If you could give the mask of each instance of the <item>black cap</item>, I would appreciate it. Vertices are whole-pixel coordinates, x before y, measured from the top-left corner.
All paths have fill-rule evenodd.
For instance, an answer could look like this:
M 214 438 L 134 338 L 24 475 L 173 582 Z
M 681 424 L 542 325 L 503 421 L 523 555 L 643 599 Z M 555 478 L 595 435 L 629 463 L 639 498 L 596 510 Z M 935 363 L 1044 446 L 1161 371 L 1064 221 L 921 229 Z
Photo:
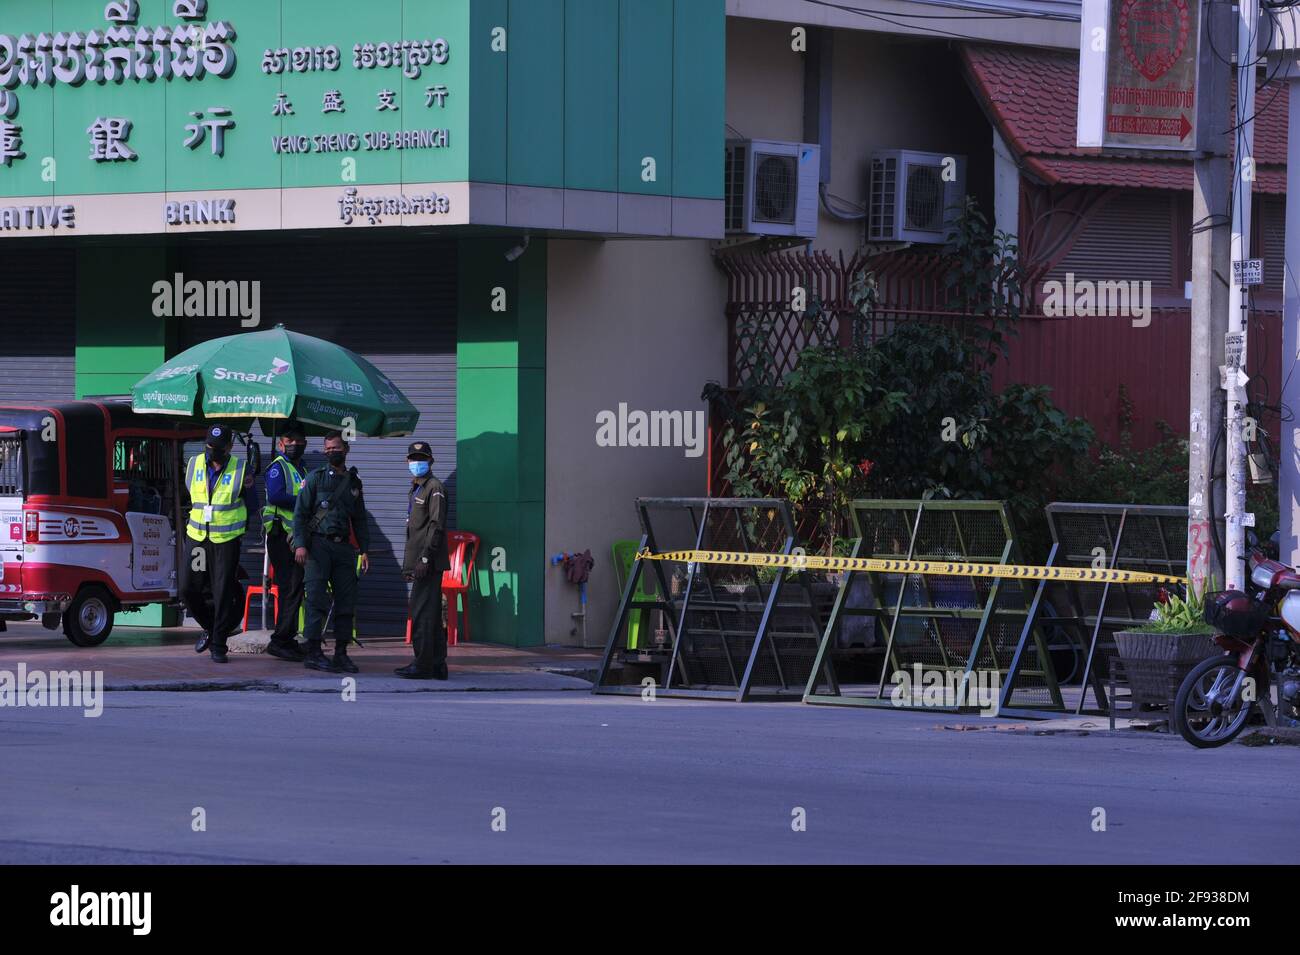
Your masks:
M 221 425 L 212 425 L 208 429 L 205 439 L 206 445 L 217 449 L 227 449 L 231 447 L 233 443 L 233 433 L 229 428 Z
M 434 456 L 431 447 L 427 442 L 417 441 L 409 444 L 407 458 L 427 458 L 432 460 Z
M 285 438 L 305 438 L 305 430 L 303 426 L 296 421 L 289 421 L 279 436 Z

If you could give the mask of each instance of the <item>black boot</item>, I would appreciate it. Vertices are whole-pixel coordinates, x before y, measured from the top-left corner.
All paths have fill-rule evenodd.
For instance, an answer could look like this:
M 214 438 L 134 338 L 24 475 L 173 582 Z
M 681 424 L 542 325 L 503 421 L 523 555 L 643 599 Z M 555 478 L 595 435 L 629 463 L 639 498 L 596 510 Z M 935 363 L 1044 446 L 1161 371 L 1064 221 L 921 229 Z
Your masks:
M 337 614 L 334 623 L 335 652 L 333 658 L 336 669 L 349 673 L 358 673 L 359 670 L 356 665 L 348 656 L 348 647 L 352 640 L 353 618 L 352 614 Z
M 324 655 L 320 642 L 309 642 L 304 664 L 305 667 L 311 669 L 329 673 L 338 672 L 332 661 Z
M 336 669 L 342 672 L 353 674 L 360 672 L 358 667 L 349 657 L 347 651 L 347 645 L 342 643 L 337 645 L 333 658 L 333 663 Z
M 291 662 L 302 662 L 306 656 L 295 641 L 282 642 L 273 639 L 268 645 L 266 650 L 267 654 L 279 659 Z
M 225 646 L 217 645 L 213 644 L 210 649 L 210 658 L 215 663 L 223 664 L 228 663 L 227 651 Z
M 208 631 L 203 630 L 197 640 L 194 647 L 195 653 L 202 653 L 207 650 L 210 644 L 210 635 Z

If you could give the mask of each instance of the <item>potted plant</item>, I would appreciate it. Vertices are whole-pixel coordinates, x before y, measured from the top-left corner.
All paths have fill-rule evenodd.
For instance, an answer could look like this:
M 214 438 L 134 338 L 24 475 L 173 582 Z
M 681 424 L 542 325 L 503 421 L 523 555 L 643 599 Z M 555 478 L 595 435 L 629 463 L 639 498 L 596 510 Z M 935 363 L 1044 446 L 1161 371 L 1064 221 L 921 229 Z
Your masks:
M 1150 623 L 1141 627 L 1117 632 L 1115 638 L 1118 652 L 1123 662 L 1133 697 L 1133 705 L 1167 706 L 1187 673 L 1199 662 L 1222 651 L 1213 641 L 1214 631 L 1204 620 L 1205 595 L 1214 586 L 1212 577 L 1198 591 L 1193 584 L 1185 597 L 1160 588 Z

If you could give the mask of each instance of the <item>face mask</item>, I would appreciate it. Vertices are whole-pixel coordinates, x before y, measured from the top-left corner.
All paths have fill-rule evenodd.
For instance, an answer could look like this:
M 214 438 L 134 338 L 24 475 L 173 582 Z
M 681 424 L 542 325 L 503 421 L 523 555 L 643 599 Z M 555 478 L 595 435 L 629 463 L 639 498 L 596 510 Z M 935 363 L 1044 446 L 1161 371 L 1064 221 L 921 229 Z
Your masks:
M 206 454 L 209 461 L 214 464 L 221 466 L 225 464 L 229 458 L 229 451 L 206 448 Z
M 296 444 L 286 445 L 284 451 L 285 457 L 290 461 L 295 463 L 302 457 L 305 450 L 305 445 Z
M 422 477 L 428 475 L 430 468 L 430 462 L 421 460 L 419 461 L 412 461 L 408 462 L 408 467 L 412 475 L 416 477 Z
M 346 459 L 346 452 L 341 450 L 334 450 L 326 453 L 327 462 L 332 466 L 339 466 L 343 465 Z

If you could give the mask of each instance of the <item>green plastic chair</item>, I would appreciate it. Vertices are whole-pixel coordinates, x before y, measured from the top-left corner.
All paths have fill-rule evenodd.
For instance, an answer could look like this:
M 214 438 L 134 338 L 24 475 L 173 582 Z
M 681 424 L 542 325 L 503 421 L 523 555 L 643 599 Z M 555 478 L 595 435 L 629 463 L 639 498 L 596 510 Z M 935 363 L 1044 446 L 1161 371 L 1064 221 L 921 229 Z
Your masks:
M 617 573 L 620 597 L 626 587 L 626 583 L 630 577 L 640 541 L 632 539 L 621 539 L 614 542 L 612 546 L 613 563 Z M 629 613 L 627 623 L 627 649 L 634 650 L 638 648 L 640 633 L 649 626 L 649 609 L 634 609 Z M 643 572 L 632 598 L 634 602 L 653 601 L 657 598 L 656 590 L 647 589 L 647 573 Z

